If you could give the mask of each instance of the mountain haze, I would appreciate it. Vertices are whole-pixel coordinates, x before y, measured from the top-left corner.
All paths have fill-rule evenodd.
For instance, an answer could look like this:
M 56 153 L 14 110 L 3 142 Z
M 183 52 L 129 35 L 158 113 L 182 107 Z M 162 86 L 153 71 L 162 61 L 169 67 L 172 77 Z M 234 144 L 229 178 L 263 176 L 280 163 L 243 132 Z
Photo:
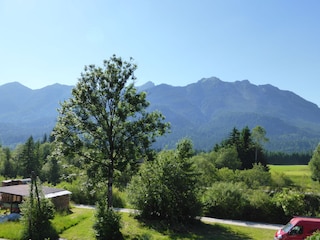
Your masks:
M 166 116 L 166 120 L 170 122 L 172 126 L 171 133 L 159 139 L 155 147 L 160 148 L 166 147 L 170 148 L 175 147 L 175 143 L 183 137 L 190 137 L 193 141 L 196 149 L 210 150 L 217 143 L 226 138 L 234 126 L 240 130 L 246 126 L 250 128 L 260 125 L 265 128 L 270 142 L 266 145 L 267 149 L 287 152 L 310 151 L 315 148 L 320 138 L 320 110 L 318 106 L 289 91 L 283 91 L 271 85 L 254 85 L 247 80 L 232 82 L 224 82 L 216 77 L 202 79 L 195 83 L 180 87 L 164 84 L 156 85 L 150 82 L 138 87 L 138 91 L 147 91 L 147 98 L 150 103 L 150 110 L 159 110 Z M 12 146 L 25 141 L 32 134 L 36 139 L 41 138 L 45 133 L 49 134 L 55 123 L 60 102 L 70 97 L 72 86 L 56 84 L 37 90 L 32 90 L 16 82 L 0 86 L 0 140 L 3 145 Z
M 42 88 L 43 89 L 33 90 L 26 87 L 17 82 L 13 82 L 0 86 L 0 144 L 7 146 L 15 146 L 16 144 L 23 143 L 32 135 L 36 139 L 42 138 L 45 134 L 49 135 L 55 124 L 57 116 L 57 110 L 60 102 L 70 97 L 72 87 L 64 85 L 56 84 Z

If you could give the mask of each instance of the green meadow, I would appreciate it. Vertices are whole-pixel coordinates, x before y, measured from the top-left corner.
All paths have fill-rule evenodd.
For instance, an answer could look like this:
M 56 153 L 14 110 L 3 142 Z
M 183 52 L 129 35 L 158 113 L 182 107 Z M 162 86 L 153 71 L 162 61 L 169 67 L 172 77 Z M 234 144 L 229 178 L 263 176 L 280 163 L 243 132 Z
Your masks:
M 268 165 L 269 167 L 272 178 L 275 179 L 279 177 L 280 176 L 284 177 L 290 180 L 289 186 L 286 187 L 288 187 L 295 188 L 293 187 L 298 188 L 305 191 L 320 191 L 320 185 L 318 182 L 312 181 L 311 177 L 311 173 L 310 169 L 308 165 Z

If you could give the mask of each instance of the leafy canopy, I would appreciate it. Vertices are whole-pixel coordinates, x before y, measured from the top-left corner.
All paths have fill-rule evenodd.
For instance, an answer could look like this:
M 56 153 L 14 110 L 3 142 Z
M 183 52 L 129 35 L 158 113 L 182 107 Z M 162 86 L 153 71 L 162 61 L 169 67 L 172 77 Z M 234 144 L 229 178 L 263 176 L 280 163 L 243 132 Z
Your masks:
M 311 172 L 311 176 L 312 180 L 320 182 L 320 143 L 316 148 L 309 163 L 309 165 Z
M 112 188 L 114 171 L 122 171 L 128 165 L 134 165 L 142 158 L 149 158 L 153 156 L 151 148 L 151 144 L 155 141 L 157 136 L 163 135 L 167 130 L 169 125 L 164 122 L 164 116 L 158 111 L 150 112 L 146 110 L 150 103 L 146 100 L 146 92 L 137 92 L 133 82 L 129 84 L 129 80 L 135 81 L 134 71 L 138 68 L 132 61 L 124 61 L 119 57 L 113 55 L 110 59 L 103 62 L 103 67 L 97 67 L 93 65 L 86 66 L 76 86 L 72 91 L 72 97 L 64 102 L 59 110 L 60 114 L 54 132 L 56 147 L 55 155 L 72 155 L 81 161 L 80 166 L 86 167 L 89 178 L 95 183 L 108 182 L 108 207 L 112 207 Z
M 199 175 L 193 163 L 190 154 L 194 151 L 189 147 L 192 147 L 192 143 L 189 139 L 184 139 L 177 144 L 177 150 L 169 150 L 160 152 L 155 160 L 143 163 L 138 174 L 134 176 L 128 188 L 129 198 L 131 202 L 137 209 L 141 210 L 141 217 L 148 219 L 154 219 L 163 220 L 171 224 L 183 224 L 193 220 L 200 212 L 199 187 Z

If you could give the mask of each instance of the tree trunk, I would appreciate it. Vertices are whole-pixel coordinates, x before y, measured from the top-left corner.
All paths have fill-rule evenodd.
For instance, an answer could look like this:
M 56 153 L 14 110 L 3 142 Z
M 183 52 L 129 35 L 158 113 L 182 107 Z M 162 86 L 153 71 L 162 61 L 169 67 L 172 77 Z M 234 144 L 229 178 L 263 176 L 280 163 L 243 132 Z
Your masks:
M 112 208 L 113 206 L 113 174 L 114 168 L 113 170 L 114 165 L 114 161 L 112 159 L 111 162 L 110 166 L 108 170 L 108 190 L 107 197 L 108 209 Z
M 255 147 L 255 163 L 257 163 L 257 161 L 258 149 L 259 148 Z

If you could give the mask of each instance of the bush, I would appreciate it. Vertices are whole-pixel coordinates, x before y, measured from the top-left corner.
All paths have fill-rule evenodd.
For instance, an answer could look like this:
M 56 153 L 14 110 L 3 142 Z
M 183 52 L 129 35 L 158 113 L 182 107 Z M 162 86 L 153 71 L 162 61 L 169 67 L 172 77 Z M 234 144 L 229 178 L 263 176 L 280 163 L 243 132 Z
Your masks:
M 106 190 L 106 186 L 100 186 L 99 191 L 91 190 L 89 188 L 85 181 L 80 179 L 81 178 L 78 178 L 71 182 L 62 182 L 56 186 L 58 187 L 68 190 L 72 192 L 71 199 L 74 203 L 79 204 L 93 205 L 99 200 L 97 199 L 105 198 Z M 125 207 L 125 200 L 122 193 L 116 188 L 113 188 L 113 206 L 121 208 Z
M 218 169 L 215 167 L 214 162 L 210 159 L 208 154 L 206 153 L 200 153 L 199 155 L 193 156 L 191 160 L 194 162 L 196 168 L 199 173 L 199 178 L 198 176 L 199 184 L 203 187 L 208 187 L 212 185 L 213 183 L 217 181 L 217 173 Z
M 203 202 L 204 210 L 206 215 L 212 216 L 220 218 L 235 219 L 241 219 L 243 215 L 245 207 L 248 205 L 248 201 L 243 193 L 247 190 L 246 186 L 242 183 L 219 182 L 212 185 L 212 187 L 208 189 L 205 193 L 203 197 Z
M 293 181 L 286 175 L 283 173 L 276 172 L 272 175 L 272 179 L 271 184 L 273 188 L 280 189 L 284 187 L 292 186 L 293 185 Z
M 304 198 L 304 194 L 294 191 L 285 190 L 275 194 L 273 197 L 273 200 L 276 205 L 277 206 L 282 208 L 286 216 L 290 217 L 293 216 L 305 215 L 306 212 Z
M 319 194 L 311 193 L 307 193 L 309 194 L 305 194 L 304 198 L 305 214 L 303 215 L 313 217 L 318 217 L 320 214 L 320 199 L 318 195 Z
M 237 176 L 239 181 L 245 182 L 248 187 L 257 189 L 258 188 L 261 186 L 268 186 L 271 182 L 271 176 L 270 172 L 266 171 L 265 167 L 263 165 L 259 164 L 254 164 L 252 169 L 237 171 Z
M 218 156 L 217 157 L 215 160 L 215 165 L 218 169 L 226 167 L 227 168 L 235 170 L 235 169 L 239 169 L 241 166 L 241 162 L 238 156 L 238 154 L 237 150 L 235 146 L 227 146 L 229 147 L 220 148 L 217 153 Z
M 246 205 L 244 212 L 244 216 L 243 220 L 262 222 L 277 223 L 281 223 L 287 221 L 281 208 L 276 206 L 272 200 L 272 198 L 269 194 L 264 191 L 260 190 L 251 190 L 253 191 L 249 191 L 246 195 L 246 197 L 248 201 L 248 205 Z
M 319 240 L 320 238 L 320 231 L 319 230 L 315 232 L 312 234 L 313 235 L 307 237 L 306 240 Z
M 121 227 L 121 221 L 120 223 L 121 218 L 119 214 L 113 211 L 113 209 L 107 208 L 107 206 L 106 201 L 101 200 L 97 205 L 96 219 L 93 227 L 95 231 L 96 239 L 102 240 L 107 239 L 114 240 L 118 240 L 123 239 L 122 235 L 120 231 Z
M 222 168 L 217 171 L 217 175 L 218 181 L 223 182 L 236 182 L 238 181 L 236 173 L 237 172 L 233 170 L 225 167 L 223 168 Z
M 189 159 L 182 159 L 172 153 L 174 152 L 167 151 L 167 152 L 160 153 L 157 159 L 151 162 L 147 162 L 142 165 L 138 175 L 134 176 L 128 188 L 128 196 L 133 205 L 138 209 L 141 210 L 141 216 L 149 220 L 155 218 L 159 220 L 164 220 L 173 224 L 177 223 L 182 224 L 187 222 L 197 216 L 200 212 L 201 207 L 198 196 L 198 176 L 193 168 L 193 165 Z

